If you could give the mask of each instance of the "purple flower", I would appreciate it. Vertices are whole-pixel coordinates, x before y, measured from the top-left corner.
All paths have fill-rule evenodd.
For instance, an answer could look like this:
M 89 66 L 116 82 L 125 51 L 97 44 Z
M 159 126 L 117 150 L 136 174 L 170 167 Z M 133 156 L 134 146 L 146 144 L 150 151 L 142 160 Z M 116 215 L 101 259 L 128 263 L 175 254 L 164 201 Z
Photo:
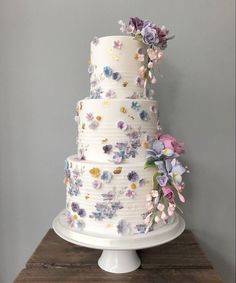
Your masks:
M 147 227 L 146 224 L 138 224 L 137 226 L 136 224 L 136 229 L 138 233 L 145 233 Z
M 101 177 L 102 180 L 106 183 L 110 183 L 112 178 L 112 173 L 111 173 L 108 171 L 103 171 Z
M 102 195 L 104 201 L 109 201 L 113 200 L 115 195 L 113 191 L 111 191 L 105 194 L 102 194 Z
M 115 91 L 111 90 L 108 90 L 105 95 L 107 98 L 115 98 L 116 96 L 116 95 Z
M 124 131 L 127 130 L 128 126 L 124 121 L 118 121 L 117 123 L 117 127 L 122 130 Z
M 77 213 L 80 217 L 85 217 L 86 215 L 86 211 L 83 209 L 79 209 Z
M 105 154 L 110 154 L 112 150 L 112 145 L 108 144 L 108 145 L 103 146 L 103 150 Z
M 124 220 L 120 220 L 117 225 L 117 230 L 118 234 L 126 234 L 128 233 L 130 228 L 128 223 Z
M 102 182 L 99 180 L 94 180 L 92 183 L 93 188 L 96 189 L 100 189 L 102 185 Z
M 132 172 L 129 172 L 127 176 L 128 180 L 132 182 L 136 182 L 139 178 L 138 174 L 134 171 L 130 171 Z
M 89 128 L 94 130 L 95 129 L 98 127 L 99 123 L 95 120 L 93 121 L 89 124 Z
M 141 19 L 137 17 L 130 17 L 129 22 L 129 26 L 133 27 L 134 31 L 138 31 L 137 30 L 141 31 L 143 27 L 144 21 Z
M 113 157 L 114 163 L 116 164 L 120 164 L 121 163 L 123 159 L 122 155 L 118 152 L 116 152 Z
M 144 121 L 148 121 L 149 120 L 149 116 L 147 112 L 143 110 L 139 113 L 139 115 L 142 121 L 143 120 Z
M 116 72 L 115 71 L 112 75 L 112 79 L 118 81 L 122 78 L 121 77 L 120 73 Z
M 134 190 L 130 189 L 128 189 L 125 194 L 126 196 L 130 198 L 134 198 L 136 194 Z
M 79 206 L 78 203 L 72 202 L 71 204 L 71 208 L 73 212 L 77 212 L 79 210 Z
M 103 74 L 104 72 L 105 77 L 107 77 L 107 78 L 112 76 L 113 72 L 113 71 L 109 66 L 105 66 L 103 69 Z
M 88 113 L 86 114 L 86 118 L 88 121 L 92 121 L 94 118 L 93 114 L 92 113 Z
M 156 26 L 147 21 L 141 32 L 141 34 L 143 37 L 143 41 L 144 43 L 149 45 L 154 43 L 156 42 L 158 37 L 157 36 L 157 31 Z
M 82 187 L 83 185 L 83 183 L 81 179 L 76 179 L 75 181 L 75 185 L 78 187 Z
M 158 176 L 157 179 L 158 182 L 161 187 L 166 186 L 168 179 L 169 178 L 165 175 L 161 175 L 163 176 Z

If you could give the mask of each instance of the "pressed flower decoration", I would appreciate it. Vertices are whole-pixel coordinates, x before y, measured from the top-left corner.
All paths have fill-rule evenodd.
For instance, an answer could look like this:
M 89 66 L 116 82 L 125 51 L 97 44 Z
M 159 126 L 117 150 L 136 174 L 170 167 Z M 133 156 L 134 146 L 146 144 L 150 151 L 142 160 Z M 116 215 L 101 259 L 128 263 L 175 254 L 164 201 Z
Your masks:
M 121 20 L 119 21 L 121 33 L 122 32 L 126 33 L 134 38 L 134 39 L 144 43 L 147 47 L 147 49 L 139 48 L 134 55 L 134 59 L 144 63 L 140 68 L 136 82 L 137 85 L 146 89 L 147 81 L 153 84 L 157 82 L 157 80 L 153 70 L 155 65 L 159 64 L 163 56 L 163 51 L 167 46 L 167 42 L 175 36 L 169 36 L 169 30 L 164 26 L 159 27 L 155 24 L 147 20 L 143 20 L 137 17 L 131 17 L 127 24 Z
M 182 192 L 184 189 L 184 184 L 182 180 L 182 176 L 185 172 L 189 172 L 186 167 L 183 166 L 177 158 L 184 152 L 184 146 L 182 143 L 178 143 L 174 137 L 160 132 L 158 132 L 149 148 L 146 152 L 146 159 L 145 168 L 153 167 L 157 169 L 153 176 L 152 187 L 152 191 L 146 196 L 147 204 L 147 212 L 145 216 L 146 232 L 152 229 L 153 224 L 163 221 L 164 223 L 168 223 L 169 218 L 173 215 L 176 208 L 177 208 L 181 211 L 176 202 L 176 195 L 181 202 L 185 202 Z

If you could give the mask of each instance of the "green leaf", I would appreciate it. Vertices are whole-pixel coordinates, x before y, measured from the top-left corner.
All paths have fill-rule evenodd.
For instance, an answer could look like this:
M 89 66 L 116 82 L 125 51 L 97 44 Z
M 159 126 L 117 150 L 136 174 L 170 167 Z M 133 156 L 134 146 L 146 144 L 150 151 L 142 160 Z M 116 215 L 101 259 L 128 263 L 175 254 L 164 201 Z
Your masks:
M 156 167 L 155 162 L 154 164 L 154 160 L 147 160 L 144 165 L 144 169 L 151 167 Z
M 156 174 L 155 172 L 152 178 L 152 184 L 153 190 L 157 190 L 159 185 L 157 181 L 157 177 L 160 175 L 157 171 Z

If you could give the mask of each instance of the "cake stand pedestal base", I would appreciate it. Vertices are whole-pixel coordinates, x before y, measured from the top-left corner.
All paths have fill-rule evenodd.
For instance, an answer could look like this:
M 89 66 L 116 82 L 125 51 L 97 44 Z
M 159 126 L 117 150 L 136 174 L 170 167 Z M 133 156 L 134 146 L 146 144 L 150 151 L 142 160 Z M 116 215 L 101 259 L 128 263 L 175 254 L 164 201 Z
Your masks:
M 66 218 L 66 210 L 62 210 L 56 217 L 53 222 L 53 229 L 60 237 L 67 241 L 77 245 L 95 249 L 99 249 L 103 250 L 102 254 L 98 261 L 99 267 L 106 271 L 113 273 L 125 273 L 130 272 L 136 269 L 140 266 L 141 262 L 137 255 L 136 250 L 147 248 L 164 244 L 178 237 L 185 229 L 185 223 L 182 217 L 176 213 L 171 223 L 164 225 L 158 229 L 144 234 L 137 234 L 129 236 L 118 237 L 114 236 L 108 236 L 95 233 L 91 233 L 83 231 L 77 231 L 68 224 Z
M 135 270 L 140 266 L 141 262 L 135 250 L 103 250 L 102 254 L 98 261 L 98 264 L 100 268 L 108 272 L 117 273 L 127 273 Z

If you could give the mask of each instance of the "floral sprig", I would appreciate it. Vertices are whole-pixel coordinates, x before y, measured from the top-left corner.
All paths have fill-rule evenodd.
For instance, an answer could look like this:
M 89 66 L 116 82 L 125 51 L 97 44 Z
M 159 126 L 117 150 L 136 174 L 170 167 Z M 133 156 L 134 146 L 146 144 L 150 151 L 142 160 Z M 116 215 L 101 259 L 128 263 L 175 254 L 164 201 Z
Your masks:
M 168 223 L 168 219 L 173 215 L 176 208 L 177 208 L 182 212 L 176 203 L 176 194 L 181 202 L 186 202 L 182 194 L 184 187 L 184 183 L 182 180 L 182 176 L 185 172 L 189 172 L 187 168 L 183 166 L 177 158 L 184 153 L 184 147 L 183 143 L 178 143 L 175 138 L 162 132 L 158 132 L 152 142 L 151 146 L 146 152 L 146 162 L 144 168 L 155 167 L 156 171 L 153 176 L 152 185 L 152 191 L 146 196 L 147 204 L 147 212 L 144 221 L 147 226 L 146 231 L 147 232 L 152 228 L 153 224 L 160 222 L 161 220 L 165 223 Z
M 159 27 L 155 24 L 147 20 L 143 20 L 137 17 L 130 17 L 128 24 L 119 19 L 120 29 L 121 31 L 126 33 L 133 37 L 134 39 L 144 43 L 148 47 L 145 51 L 142 48 L 138 50 L 137 54 L 133 57 L 139 61 L 144 62 L 144 65 L 140 67 L 136 81 L 137 85 L 146 88 L 147 83 L 148 81 L 153 84 L 157 82 L 153 69 L 155 65 L 159 64 L 163 56 L 163 51 L 167 46 L 167 42 L 175 36 L 169 36 L 169 30 L 164 26 Z

